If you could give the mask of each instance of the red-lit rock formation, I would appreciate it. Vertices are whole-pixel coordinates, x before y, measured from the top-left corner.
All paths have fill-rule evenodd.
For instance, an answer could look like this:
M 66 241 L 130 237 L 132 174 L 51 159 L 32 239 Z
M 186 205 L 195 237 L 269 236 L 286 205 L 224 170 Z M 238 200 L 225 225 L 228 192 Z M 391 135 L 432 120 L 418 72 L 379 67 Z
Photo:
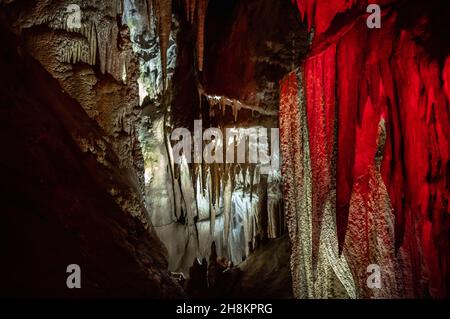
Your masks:
M 448 41 L 448 23 L 444 20 L 450 14 L 450 5 L 444 1 L 433 1 L 429 3 L 397 1 L 382 1 L 382 29 L 369 29 L 366 24 L 366 1 L 335 1 L 332 6 L 326 1 L 297 0 L 301 15 L 316 32 L 310 55 L 302 65 L 300 86 L 293 75 L 282 82 L 282 93 L 280 109 L 286 193 L 285 197 L 291 237 L 294 242 L 292 261 L 294 288 L 298 296 L 309 296 L 301 286 L 309 272 L 297 269 L 310 267 L 314 285 L 321 279 L 314 277 L 321 262 L 321 253 L 327 261 L 335 253 L 322 247 L 324 241 L 338 237 L 340 251 L 353 276 L 356 296 L 363 297 L 443 297 L 449 295 L 449 179 L 450 141 L 449 102 L 449 75 L 450 61 Z M 310 241 L 295 242 L 301 231 L 294 215 L 298 213 L 299 207 L 307 207 L 311 212 Z M 382 289 L 372 291 L 366 287 L 366 267 L 370 264 L 377 264 L 381 267 Z M 310 176 L 311 203 L 291 193 L 305 175 Z M 327 206 L 327 196 L 331 196 L 330 204 L 335 216 L 335 229 L 329 234 L 323 233 Z M 302 109 L 302 103 L 307 116 L 307 122 L 292 118 L 292 110 Z M 328 295 L 337 293 L 328 283 Z M 303 158 L 302 165 L 296 163 L 298 157 Z M 314 286 L 316 297 L 320 289 Z

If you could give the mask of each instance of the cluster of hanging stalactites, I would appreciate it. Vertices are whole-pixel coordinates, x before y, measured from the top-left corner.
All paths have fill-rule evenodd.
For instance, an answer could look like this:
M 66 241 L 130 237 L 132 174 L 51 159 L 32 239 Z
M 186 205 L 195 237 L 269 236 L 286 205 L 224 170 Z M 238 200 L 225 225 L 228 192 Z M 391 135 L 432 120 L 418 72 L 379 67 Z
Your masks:
M 197 65 L 199 71 L 203 71 L 204 40 L 205 18 L 208 0 L 184 0 L 186 17 L 187 21 L 193 24 L 196 22 L 197 30 Z
M 125 81 L 127 76 L 127 71 L 131 56 L 129 51 L 118 48 L 117 44 L 121 39 L 121 33 L 117 24 L 113 23 L 105 23 L 103 18 L 94 14 L 88 19 L 82 19 L 80 14 L 79 27 L 73 26 L 69 23 L 71 18 L 70 12 L 66 12 L 65 19 L 50 18 L 47 24 L 54 29 L 63 30 L 80 34 L 82 37 L 74 39 L 70 38 L 64 39 L 61 48 L 60 57 L 63 62 L 74 64 L 80 62 L 86 63 L 90 65 L 94 65 L 98 64 L 100 70 L 103 74 L 107 73 L 111 75 L 118 81 Z M 116 0 L 108 5 L 110 18 L 121 14 L 123 9 L 122 1 Z
M 158 34 L 160 42 L 161 54 L 161 60 L 163 76 L 164 86 L 166 86 L 167 70 L 167 52 L 171 28 L 172 18 L 172 0 L 147 0 L 149 15 L 152 9 L 156 17 Z M 204 36 L 205 16 L 208 3 L 208 0 L 183 0 L 185 5 L 186 19 L 191 23 L 196 23 L 197 31 L 197 66 L 199 71 L 203 71 L 204 40 Z
M 215 242 L 220 256 L 225 257 L 234 264 L 238 264 L 255 249 L 263 238 L 277 238 L 284 233 L 284 221 L 282 207 L 282 197 L 280 187 L 279 172 L 267 175 L 261 175 L 259 167 L 252 165 L 230 164 L 197 164 L 189 167 L 185 162 L 175 166 L 175 183 L 176 187 L 175 198 L 177 203 L 176 212 L 177 220 L 186 220 L 187 224 L 194 223 L 195 231 L 193 235 L 197 238 L 198 250 L 196 254 L 199 258 L 209 256 L 211 241 Z M 187 199 L 194 199 L 194 205 Z

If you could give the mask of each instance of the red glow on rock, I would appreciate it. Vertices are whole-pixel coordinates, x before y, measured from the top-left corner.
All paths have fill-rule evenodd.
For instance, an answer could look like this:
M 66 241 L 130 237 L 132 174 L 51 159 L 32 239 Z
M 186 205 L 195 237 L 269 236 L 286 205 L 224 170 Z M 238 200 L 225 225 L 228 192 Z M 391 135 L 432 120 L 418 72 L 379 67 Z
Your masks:
M 333 160 L 334 152 L 335 128 L 336 113 L 335 84 L 336 77 L 335 72 L 335 68 L 329 66 L 335 65 L 335 46 L 332 46 L 320 54 L 312 57 L 305 62 L 305 89 L 309 135 L 311 163 L 313 195 L 312 201 L 313 211 L 313 227 L 312 231 L 313 247 L 313 262 L 316 263 L 320 241 L 320 237 L 324 207 L 328 200 L 334 184 L 335 169 Z
M 358 185 L 363 185 L 369 168 L 375 166 L 378 155 L 381 161 L 379 169 L 390 199 L 395 217 L 395 241 L 396 251 L 403 251 L 396 261 L 399 265 L 408 264 L 412 268 L 413 283 L 402 283 L 417 296 L 422 296 L 426 290 L 433 297 L 449 296 L 450 282 L 449 273 L 450 259 L 449 230 L 450 109 L 450 56 L 445 59 L 443 66 L 427 52 L 427 48 L 414 40 L 423 33 L 422 25 L 408 29 L 398 29 L 398 15 L 394 12 L 383 20 L 383 27 L 378 30 L 369 30 L 366 25 L 365 1 L 341 0 L 334 1 L 296 0 L 302 17 L 307 19 L 309 28 L 313 28 L 321 43 L 314 41 L 311 55 L 304 62 L 305 96 L 308 120 L 313 187 L 313 243 L 313 250 L 318 250 L 317 233 L 320 229 L 320 220 L 324 201 L 335 180 L 336 188 L 336 218 L 339 242 L 342 249 L 348 227 L 356 227 L 348 222 L 349 205 L 355 183 L 360 178 Z M 349 16 L 344 27 L 335 24 L 337 16 L 350 10 L 359 10 L 361 14 Z M 380 151 L 380 121 L 385 127 L 385 143 Z M 374 191 L 368 186 L 366 196 Z M 334 35 L 327 38 L 328 31 Z M 384 4 L 394 1 L 380 1 Z M 287 88 L 282 85 L 282 93 Z

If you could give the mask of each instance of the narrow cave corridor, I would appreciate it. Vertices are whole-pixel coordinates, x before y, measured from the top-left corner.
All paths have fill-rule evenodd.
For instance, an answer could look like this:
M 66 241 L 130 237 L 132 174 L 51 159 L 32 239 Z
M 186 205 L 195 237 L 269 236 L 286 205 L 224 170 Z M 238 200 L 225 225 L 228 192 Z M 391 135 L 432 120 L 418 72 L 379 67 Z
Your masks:
M 449 1 L 363 0 L 307 0 L 38 0 L 32 1 L 4 0 L 0 2 L 0 98 L 1 140 L 6 154 L 0 157 L 2 180 L 1 252 L 2 296 L 50 298 L 202 298 L 349 299 L 448 298 L 450 294 L 449 202 L 450 156 L 450 5 Z M 82 270 L 82 289 L 66 289 L 67 266 L 75 264 Z M 372 281 L 371 272 L 380 274 Z M 26 271 L 33 264 L 36 272 Z

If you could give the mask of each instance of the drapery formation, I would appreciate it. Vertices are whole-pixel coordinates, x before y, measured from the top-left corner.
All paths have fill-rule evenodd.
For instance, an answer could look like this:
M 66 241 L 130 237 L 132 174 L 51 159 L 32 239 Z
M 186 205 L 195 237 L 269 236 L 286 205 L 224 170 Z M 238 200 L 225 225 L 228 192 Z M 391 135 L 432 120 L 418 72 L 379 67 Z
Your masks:
M 292 72 L 281 83 L 280 117 L 285 206 L 292 245 L 291 267 L 296 297 L 305 297 L 338 296 L 344 291 L 351 297 L 353 288 L 356 297 L 448 297 L 449 285 L 448 267 L 449 263 L 449 205 L 449 157 L 450 125 L 449 121 L 450 83 L 450 57 L 446 55 L 434 55 L 424 43 L 434 37 L 430 15 L 417 13 L 417 24 L 402 24 L 405 18 L 397 8 L 388 4 L 396 1 L 383 1 L 382 29 L 370 29 L 366 26 L 365 1 L 336 1 L 334 6 L 319 1 L 298 0 L 301 15 L 316 32 L 310 55 L 302 65 L 297 76 Z M 381 270 L 382 289 L 368 289 L 366 281 L 368 276 L 367 265 L 378 264 Z M 323 262 L 327 264 L 338 281 L 320 279 L 331 275 L 323 269 Z M 338 13 L 344 13 L 337 22 L 333 20 Z M 415 19 L 414 14 L 408 12 L 410 19 Z M 448 10 L 448 6 L 442 5 L 443 10 Z M 341 284 L 345 289 L 338 289 Z

